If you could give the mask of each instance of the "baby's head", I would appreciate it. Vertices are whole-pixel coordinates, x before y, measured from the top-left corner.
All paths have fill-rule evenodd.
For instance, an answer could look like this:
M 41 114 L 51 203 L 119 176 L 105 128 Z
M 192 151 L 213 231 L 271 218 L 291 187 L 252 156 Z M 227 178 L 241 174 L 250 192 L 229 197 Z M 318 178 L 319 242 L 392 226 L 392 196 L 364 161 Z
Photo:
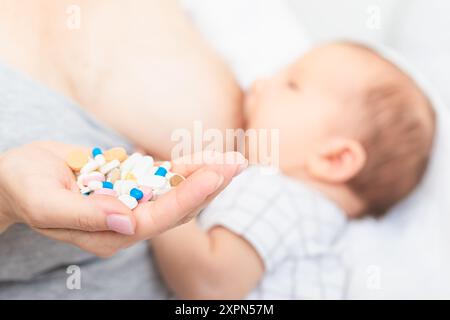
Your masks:
M 392 64 L 368 48 L 353 43 L 334 43 L 314 49 L 283 71 L 269 79 L 256 82 L 248 94 L 245 108 L 247 128 L 280 130 L 280 169 L 287 174 L 313 184 L 341 204 L 349 216 L 360 216 L 364 214 L 381 215 L 412 191 L 420 181 L 425 171 L 431 150 L 435 125 L 434 112 L 427 98 L 409 77 Z

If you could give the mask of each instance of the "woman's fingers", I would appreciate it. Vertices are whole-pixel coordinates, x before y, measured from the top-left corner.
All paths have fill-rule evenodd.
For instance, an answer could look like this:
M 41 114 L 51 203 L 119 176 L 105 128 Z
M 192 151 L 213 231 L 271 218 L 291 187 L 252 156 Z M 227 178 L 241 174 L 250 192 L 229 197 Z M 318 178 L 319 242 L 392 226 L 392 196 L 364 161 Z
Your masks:
M 195 172 L 175 188 L 154 201 L 139 205 L 134 211 L 135 216 L 137 220 L 137 235 L 144 239 L 148 239 L 177 225 L 179 221 L 191 213 L 204 203 L 210 195 L 220 188 L 224 181 L 224 176 L 214 171 L 204 168 Z
M 88 152 L 91 150 L 87 147 L 85 147 L 68 144 L 56 141 L 47 141 L 44 140 L 40 141 L 36 141 L 32 143 L 33 146 L 41 148 L 46 150 L 50 152 L 54 155 L 65 161 L 68 155 L 75 150 L 82 150 L 86 152 Z
M 155 201 L 139 205 L 133 212 L 133 214 L 137 220 L 137 226 L 136 234 L 131 236 L 126 236 L 111 232 L 104 231 L 91 232 L 73 229 L 81 229 L 79 228 L 70 227 L 58 229 L 52 229 L 36 227 L 35 230 L 48 237 L 56 240 L 74 244 L 82 249 L 102 257 L 108 257 L 114 254 L 119 250 L 139 241 L 149 239 L 158 234 L 159 234 L 176 225 L 187 216 L 193 216 L 207 200 L 209 196 L 213 194 L 223 186 L 225 178 L 217 172 L 203 168 L 195 172 L 174 189 Z M 234 169 L 230 168 L 229 172 L 224 173 L 228 175 L 227 179 L 230 180 L 230 176 L 234 173 Z M 58 210 L 59 204 L 54 207 L 48 207 L 44 209 L 51 211 Z M 91 210 L 87 210 L 85 215 L 96 214 Z M 109 198 L 105 196 L 97 200 L 103 202 Z M 86 203 L 89 198 L 85 198 L 85 204 L 92 206 L 92 203 Z M 95 227 L 92 225 L 88 227 L 94 231 Z
M 137 220 L 137 229 L 135 235 L 127 236 L 107 231 L 101 231 L 93 232 L 78 230 L 73 230 L 80 228 L 58 229 L 52 229 L 35 227 L 36 231 L 52 239 L 72 244 L 79 247 L 84 250 L 101 257 L 108 257 L 138 241 L 149 239 L 158 234 L 176 225 L 187 216 L 194 216 L 198 211 L 200 206 L 205 203 L 210 195 L 214 194 L 217 190 L 221 188 L 225 178 L 214 171 L 204 169 L 200 169 L 192 174 L 186 181 L 182 182 L 179 186 L 163 196 L 156 201 L 139 205 L 133 212 Z M 96 214 L 91 210 L 87 210 L 85 214 Z M 58 204 L 50 210 L 58 210 Z M 96 229 L 92 224 L 89 228 Z M 99 199 L 100 202 L 109 199 Z M 91 202 L 86 205 L 92 205 Z
M 50 238 L 76 245 L 82 249 L 102 257 L 108 257 L 129 246 L 139 241 L 149 239 L 181 223 L 187 222 L 193 217 L 226 186 L 239 171 L 246 166 L 245 160 L 243 164 L 215 164 L 205 165 L 185 164 L 183 173 L 188 175 L 187 179 L 157 200 L 140 205 L 132 212 L 115 198 L 106 196 L 95 196 L 85 197 L 67 190 L 61 190 L 57 192 L 51 201 L 46 201 L 42 212 L 52 213 L 45 217 L 46 222 L 41 225 L 39 224 L 32 226 L 40 233 Z M 114 232 L 103 230 L 113 230 Z
M 60 189 L 49 191 L 50 196 L 31 199 L 28 205 L 29 217 L 29 222 L 32 227 L 51 229 L 71 229 L 89 231 L 101 231 L 110 230 L 125 234 L 134 234 L 136 226 L 136 222 L 131 210 L 114 197 L 95 195 L 87 197 L 69 190 Z
M 201 208 L 207 204 L 217 193 L 227 185 L 232 178 L 236 170 L 235 166 L 224 165 L 216 167 L 210 166 L 195 171 L 188 179 L 156 201 L 139 205 L 132 213 L 127 207 L 120 209 L 119 216 L 123 218 L 129 218 L 133 227 L 137 226 L 135 235 L 123 235 L 103 230 L 124 231 L 119 228 L 112 228 L 103 222 L 102 217 L 108 216 L 109 210 L 117 210 L 115 198 L 104 196 L 96 196 L 84 197 L 74 193 L 73 197 L 77 198 L 81 197 L 82 203 L 76 201 L 70 213 L 72 217 L 81 210 L 81 214 L 76 218 L 66 218 L 66 222 L 61 223 L 59 218 L 50 218 L 45 225 L 53 225 L 53 228 L 34 226 L 37 231 L 53 239 L 70 243 L 99 256 L 106 257 L 114 254 L 119 250 L 139 241 L 148 239 L 175 226 L 181 222 L 185 222 L 197 214 Z M 55 203 L 46 208 L 53 212 L 59 212 L 66 207 L 63 203 Z M 75 201 L 72 197 L 67 198 L 65 193 L 63 201 Z M 99 219 L 95 219 L 96 215 Z
M 89 232 L 78 230 L 56 229 L 35 229 L 36 231 L 45 236 L 54 240 L 60 241 L 72 244 L 99 257 L 109 257 L 115 254 L 120 250 L 128 247 L 140 240 L 132 236 L 128 236 L 109 231 L 97 232 Z
M 224 188 L 227 186 L 240 169 L 241 164 L 213 164 L 209 165 L 202 165 L 201 169 L 191 172 L 187 179 L 178 185 L 178 186 L 162 196 L 158 200 L 140 205 L 134 211 L 137 221 L 137 235 L 144 239 L 148 239 L 177 225 L 188 221 L 193 217 Z M 190 165 L 187 172 L 195 165 Z

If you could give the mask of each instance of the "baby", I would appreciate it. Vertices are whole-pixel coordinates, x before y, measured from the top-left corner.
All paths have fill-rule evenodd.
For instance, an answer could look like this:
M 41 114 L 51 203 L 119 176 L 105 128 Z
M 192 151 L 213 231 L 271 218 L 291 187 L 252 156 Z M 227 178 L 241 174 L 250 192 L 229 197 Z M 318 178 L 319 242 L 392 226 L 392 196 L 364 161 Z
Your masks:
M 280 129 L 279 162 L 280 174 L 265 174 L 256 166 L 251 167 L 233 181 L 227 189 L 203 211 L 199 219 L 165 233 L 153 240 L 152 244 L 160 271 L 169 287 L 179 298 L 196 299 L 228 299 L 251 298 L 261 299 L 344 298 L 346 271 L 334 246 L 348 220 L 369 215 L 379 217 L 404 198 L 418 185 L 425 171 L 433 140 L 435 127 L 435 116 L 429 101 L 409 77 L 369 48 L 354 43 L 333 43 L 312 50 L 285 70 L 266 80 L 256 82 L 248 94 L 244 110 L 247 129 Z M 247 150 L 248 159 L 258 150 Z

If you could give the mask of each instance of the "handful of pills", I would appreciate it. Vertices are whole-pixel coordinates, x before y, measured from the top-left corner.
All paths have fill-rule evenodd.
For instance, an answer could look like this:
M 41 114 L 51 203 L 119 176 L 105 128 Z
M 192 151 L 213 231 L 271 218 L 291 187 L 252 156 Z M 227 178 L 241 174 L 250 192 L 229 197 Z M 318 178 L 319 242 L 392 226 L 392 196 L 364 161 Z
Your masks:
M 140 203 L 154 200 L 159 196 L 165 193 L 186 179 L 182 176 L 171 172 L 171 162 L 164 162 L 156 167 L 152 157 L 138 153 L 133 153 L 129 157 L 125 149 L 119 147 L 110 149 L 104 152 L 100 148 L 96 147 L 89 153 L 82 150 L 75 150 L 68 155 L 66 162 L 76 176 L 78 186 L 82 195 L 88 195 L 92 194 L 113 196 L 117 198 L 131 209 L 133 209 Z

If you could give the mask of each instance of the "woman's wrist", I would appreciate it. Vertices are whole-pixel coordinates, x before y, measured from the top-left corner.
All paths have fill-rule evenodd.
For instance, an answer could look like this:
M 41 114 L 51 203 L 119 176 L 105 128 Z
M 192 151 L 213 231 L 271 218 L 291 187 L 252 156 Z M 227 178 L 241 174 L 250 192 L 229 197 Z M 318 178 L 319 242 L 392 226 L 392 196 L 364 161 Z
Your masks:
M 13 224 L 13 221 L 10 216 L 8 207 L 9 208 L 6 194 L 2 187 L 3 186 L 5 185 L 4 180 L 4 172 L 3 168 L 4 168 L 3 164 L 4 160 L 4 154 L 0 154 L 0 234 L 2 233 L 9 227 Z
M 0 234 L 1 234 L 9 228 L 13 223 L 6 215 L 3 217 L 0 212 Z

